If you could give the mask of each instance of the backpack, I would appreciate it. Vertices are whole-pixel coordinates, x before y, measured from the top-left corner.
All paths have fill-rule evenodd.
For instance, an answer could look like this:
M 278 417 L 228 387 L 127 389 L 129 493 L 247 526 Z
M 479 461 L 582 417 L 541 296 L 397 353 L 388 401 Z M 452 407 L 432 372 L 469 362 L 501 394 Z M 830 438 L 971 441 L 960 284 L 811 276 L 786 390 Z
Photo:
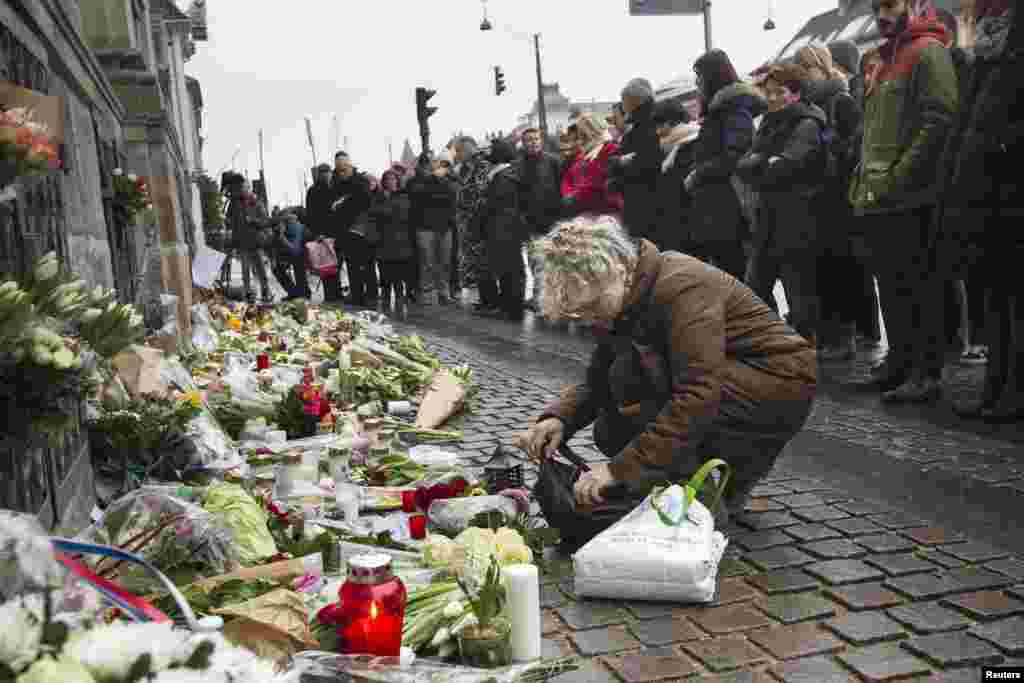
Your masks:
M 849 92 L 839 92 L 832 96 L 826 111 L 826 125 L 819 134 L 824 156 L 825 178 L 831 182 L 841 181 L 848 173 L 852 156 L 853 143 L 857 138 L 857 134 L 845 138 L 838 133 L 835 120 L 837 102 L 841 96 L 853 99 Z

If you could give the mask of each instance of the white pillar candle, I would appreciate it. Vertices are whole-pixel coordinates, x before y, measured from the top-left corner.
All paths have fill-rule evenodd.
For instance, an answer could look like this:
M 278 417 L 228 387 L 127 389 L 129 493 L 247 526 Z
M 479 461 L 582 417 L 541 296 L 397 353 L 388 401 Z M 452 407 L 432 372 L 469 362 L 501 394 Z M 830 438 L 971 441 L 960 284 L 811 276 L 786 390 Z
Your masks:
M 510 642 L 512 659 L 516 662 L 526 662 L 541 658 L 541 625 L 539 576 L 537 566 L 522 564 L 509 566 L 502 569 L 507 592 L 507 612 L 511 625 L 511 633 Z

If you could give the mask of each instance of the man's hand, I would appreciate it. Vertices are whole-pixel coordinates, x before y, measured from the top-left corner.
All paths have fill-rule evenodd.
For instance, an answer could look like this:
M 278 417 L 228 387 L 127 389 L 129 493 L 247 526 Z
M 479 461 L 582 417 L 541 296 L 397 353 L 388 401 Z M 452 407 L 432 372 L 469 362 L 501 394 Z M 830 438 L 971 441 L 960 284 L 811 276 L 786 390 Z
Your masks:
M 535 424 L 528 430 L 516 437 L 516 445 L 527 453 L 531 460 L 538 462 L 551 455 L 561 446 L 564 436 L 564 426 L 561 420 L 557 418 L 547 418 Z
M 590 471 L 583 473 L 575 485 L 574 492 L 577 505 L 584 507 L 591 507 L 605 503 L 603 491 L 617 482 L 607 464 L 599 464 L 592 467 Z

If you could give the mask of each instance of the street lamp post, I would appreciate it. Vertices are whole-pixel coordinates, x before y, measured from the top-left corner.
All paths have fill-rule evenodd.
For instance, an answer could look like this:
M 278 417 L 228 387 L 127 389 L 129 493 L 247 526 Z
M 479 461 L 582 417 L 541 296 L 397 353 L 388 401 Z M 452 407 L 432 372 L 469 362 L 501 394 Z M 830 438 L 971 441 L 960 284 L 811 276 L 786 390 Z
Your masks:
M 711 15 L 711 0 L 706 0 L 703 4 L 704 34 L 705 32 L 705 46 L 706 52 L 710 52 L 712 49 L 712 38 Z
M 539 126 L 541 130 L 543 138 L 546 141 L 548 137 L 548 131 L 546 105 L 543 86 L 540 49 L 539 42 L 540 34 L 538 33 L 533 36 L 534 40 L 536 64 L 536 69 L 538 96 L 538 112 Z
M 548 133 L 546 105 L 544 95 L 540 48 L 540 34 L 536 33 L 532 35 L 534 46 L 536 67 L 537 83 L 538 113 L 538 119 L 539 127 L 545 140 L 547 139 Z M 482 0 L 484 14 L 483 19 L 480 25 L 480 31 L 488 31 L 493 30 L 493 26 L 487 15 L 486 4 L 486 0 Z M 524 37 L 516 32 L 517 37 Z

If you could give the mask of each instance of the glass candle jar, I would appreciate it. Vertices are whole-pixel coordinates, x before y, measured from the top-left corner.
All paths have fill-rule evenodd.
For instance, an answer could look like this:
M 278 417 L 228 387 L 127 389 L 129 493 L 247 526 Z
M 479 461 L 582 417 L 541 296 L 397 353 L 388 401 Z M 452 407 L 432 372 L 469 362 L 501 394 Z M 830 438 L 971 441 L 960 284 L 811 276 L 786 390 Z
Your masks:
M 257 371 L 264 371 L 270 369 L 270 357 L 268 353 L 259 353 L 256 358 L 256 367 Z
M 400 656 L 402 633 L 407 594 L 404 585 L 392 572 L 391 558 L 382 554 L 368 554 L 353 557 L 348 560 L 347 580 L 339 591 L 340 605 L 337 631 L 342 654 L 366 654 L 378 656 Z

